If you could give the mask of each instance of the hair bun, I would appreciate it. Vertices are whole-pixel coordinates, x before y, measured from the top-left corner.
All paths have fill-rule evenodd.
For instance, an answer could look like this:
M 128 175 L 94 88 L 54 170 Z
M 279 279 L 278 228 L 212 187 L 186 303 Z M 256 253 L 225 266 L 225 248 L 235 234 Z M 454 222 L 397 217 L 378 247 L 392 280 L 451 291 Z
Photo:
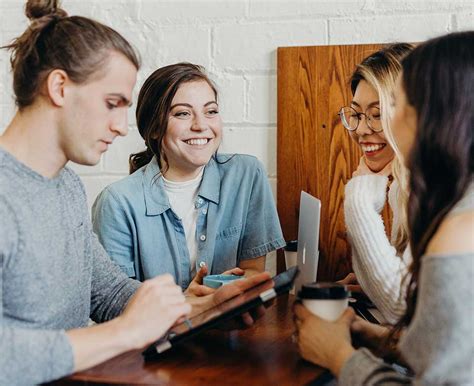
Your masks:
M 28 18 L 32 21 L 40 18 L 46 16 L 52 16 L 67 17 L 67 13 L 59 6 L 59 0 L 28 0 L 25 6 L 25 13 Z

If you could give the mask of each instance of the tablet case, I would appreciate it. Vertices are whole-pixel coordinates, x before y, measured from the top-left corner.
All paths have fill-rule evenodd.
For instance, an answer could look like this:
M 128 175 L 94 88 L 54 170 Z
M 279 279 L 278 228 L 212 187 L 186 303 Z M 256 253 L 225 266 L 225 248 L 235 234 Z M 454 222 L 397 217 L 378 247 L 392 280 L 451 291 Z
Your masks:
M 299 271 L 297 267 L 291 267 L 290 269 L 277 275 L 271 279 L 274 284 L 272 288 L 266 289 L 270 280 L 249 289 L 243 293 L 201 313 L 181 324 L 170 329 L 165 336 L 148 347 L 142 354 L 146 360 L 153 360 L 159 358 L 160 354 L 179 344 L 187 341 L 203 331 L 209 330 L 219 324 L 234 318 L 282 294 L 289 292 Z M 238 305 L 222 312 L 219 311 L 235 303 L 239 304 Z M 244 301 L 240 305 L 239 300 Z

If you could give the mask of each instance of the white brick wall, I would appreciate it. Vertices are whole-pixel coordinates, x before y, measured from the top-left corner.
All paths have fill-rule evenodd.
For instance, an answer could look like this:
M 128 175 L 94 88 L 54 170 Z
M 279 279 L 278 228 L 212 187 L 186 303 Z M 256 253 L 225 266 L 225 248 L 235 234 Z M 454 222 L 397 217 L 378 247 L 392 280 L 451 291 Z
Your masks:
M 148 0 L 63 0 L 63 6 L 69 13 L 92 17 L 114 27 L 131 41 L 141 53 L 143 61 L 134 98 L 144 80 L 157 67 L 179 61 L 192 61 L 206 66 L 219 88 L 223 119 L 227 123 L 222 151 L 249 153 L 258 157 L 265 164 L 274 193 L 276 184 L 276 49 L 280 46 L 367 43 L 399 41 L 419 41 L 450 31 L 474 29 L 474 2 L 470 0 L 433 1 L 335 0 L 318 1 L 314 0 L 273 1 L 251 0 L 178 0 L 170 1 Z M 92 168 L 73 166 L 84 179 L 90 204 L 104 186 L 128 174 L 128 154 L 139 149 L 142 142 L 135 127 L 134 111 L 130 111 L 130 135 L 116 141 L 99 165 Z M 27 24 L 21 0 L 0 0 L 0 45 L 5 44 L 23 31 Z M 0 53 L 0 134 L 14 113 L 7 53 L 3 49 Z

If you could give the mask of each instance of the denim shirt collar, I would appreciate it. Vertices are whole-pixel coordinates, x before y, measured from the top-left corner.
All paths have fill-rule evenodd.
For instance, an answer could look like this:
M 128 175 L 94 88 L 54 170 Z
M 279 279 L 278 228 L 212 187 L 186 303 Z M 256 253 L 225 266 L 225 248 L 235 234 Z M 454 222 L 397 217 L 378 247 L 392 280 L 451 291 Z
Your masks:
M 168 197 L 165 190 L 163 180 L 160 174 L 160 170 L 156 156 L 145 166 L 143 181 L 144 198 L 147 216 L 152 216 L 159 215 L 171 208 Z M 199 189 L 198 196 L 218 204 L 220 197 L 220 175 L 214 158 L 211 158 L 205 167 L 202 181 Z

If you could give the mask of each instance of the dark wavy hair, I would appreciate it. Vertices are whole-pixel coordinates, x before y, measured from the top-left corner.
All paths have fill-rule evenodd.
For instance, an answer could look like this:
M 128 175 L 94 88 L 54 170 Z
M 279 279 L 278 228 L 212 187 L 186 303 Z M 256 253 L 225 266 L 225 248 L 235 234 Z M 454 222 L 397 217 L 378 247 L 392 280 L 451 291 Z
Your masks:
M 449 34 L 422 43 L 402 61 L 402 85 L 406 94 L 408 103 L 415 109 L 417 116 L 417 130 L 414 144 L 407 161 L 410 172 L 410 192 L 408 206 L 408 220 L 410 235 L 410 243 L 413 259 L 410 269 L 410 280 L 407 290 L 407 311 L 394 329 L 399 331 L 410 323 L 414 315 L 416 306 L 422 258 L 430 241 L 442 222 L 450 211 L 463 196 L 471 182 L 474 174 L 474 150 L 473 146 L 474 112 L 474 30 Z
M 137 124 L 140 135 L 145 140 L 146 150 L 138 153 L 131 154 L 129 158 L 129 164 L 130 174 L 147 164 L 156 156 L 160 167 L 162 157 L 166 162 L 166 156 L 162 150 L 162 142 L 166 132 L 172 100 L 180 86 L 184 83 L 196 81 L 204 81 L 208 83 L 215 95 L 216 101 L 218 96 L 217 89 L 206 74 L 202 66 L 184 62 L 159 68 L 150 75 L 143 85 L 140 91 L 137 104 L 136 115 Z

